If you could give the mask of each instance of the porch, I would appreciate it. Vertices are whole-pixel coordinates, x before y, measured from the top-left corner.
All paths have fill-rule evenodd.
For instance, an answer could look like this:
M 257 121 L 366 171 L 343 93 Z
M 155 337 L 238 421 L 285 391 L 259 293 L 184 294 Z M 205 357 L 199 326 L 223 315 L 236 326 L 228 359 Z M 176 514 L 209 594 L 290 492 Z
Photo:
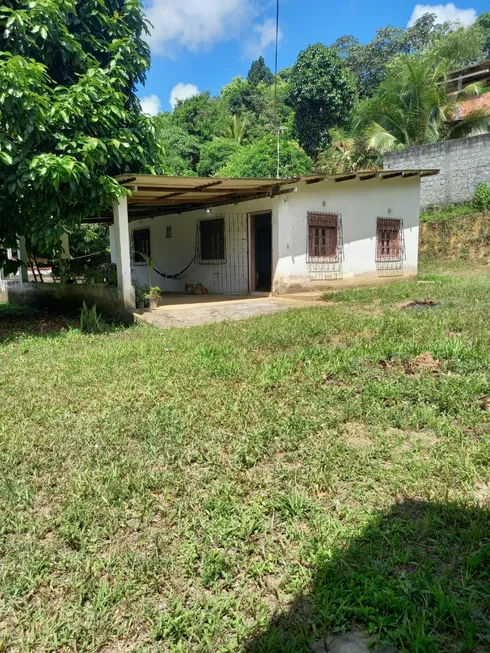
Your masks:
M 162 296 L 161 305 L 152 311 L 134 310 L 134 317 L 138 320 L 160 328 L 187 327 L 199 326 L 212 323 L 240 320 L 269 314 L 295 308 L 310 306 L 318 302 L 321 294 L 314 293 L 297 296 L 282 297 L 274 297 L 265 293 L 239 298 L 231 296 L 211 294 L 198 296 L 178 293 L 167 293 Z

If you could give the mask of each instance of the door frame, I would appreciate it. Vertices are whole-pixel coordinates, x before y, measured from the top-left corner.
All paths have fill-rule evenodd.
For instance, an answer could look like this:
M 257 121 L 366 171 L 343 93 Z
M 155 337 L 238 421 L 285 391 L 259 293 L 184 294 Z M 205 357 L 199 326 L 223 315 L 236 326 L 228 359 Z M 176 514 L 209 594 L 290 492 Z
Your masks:
M 256 292 L 256 267 L 255 234 L 256 217 L 262 215 L 270 214 L 271 220 L 271 291 L 272 293 L 273 273 L 273 219 L 273 213 L 272 209 L 267 209 L 265 210 L 250 212 L 248 215 L 249 243 L 250 243 L 249 254 L 249 292 L 251 293 Z

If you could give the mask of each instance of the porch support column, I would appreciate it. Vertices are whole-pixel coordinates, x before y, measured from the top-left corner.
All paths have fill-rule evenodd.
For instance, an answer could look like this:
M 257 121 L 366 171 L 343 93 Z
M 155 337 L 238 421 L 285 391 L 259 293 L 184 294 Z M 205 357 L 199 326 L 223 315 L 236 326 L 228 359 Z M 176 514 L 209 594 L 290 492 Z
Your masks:
M 128 208 L 127 196 L 124 196 L 115 201 L 113 206 L 114 224 L 114 235 L 116 254 L 117 273 L 119 297 L 126 308 L 131 309 L 135 308 L 134 294 L 131 281 L 131 269 L 130 248 L 129 231 Z
M 28 258 L 27 254 L 26 241 L 25 237 L 21 236 L 19 239 L 19 243 L 18 258 L 23 264 L 19 269 L 19 281 L 21 285 L 28 282 Z
M 59 258 L 60 276 L 60 283 L 67 283 L 67 262 L 70 258 L 69 249 L 69 237 L 67 232 L 64 232 L 60 239 L 61 245 Z

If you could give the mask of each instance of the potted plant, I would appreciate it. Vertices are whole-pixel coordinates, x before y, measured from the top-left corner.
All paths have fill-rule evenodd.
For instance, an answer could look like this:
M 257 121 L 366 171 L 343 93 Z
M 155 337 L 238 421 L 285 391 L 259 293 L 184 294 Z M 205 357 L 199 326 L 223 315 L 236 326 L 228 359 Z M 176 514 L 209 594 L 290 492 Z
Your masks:
M 149 287 L 145 285 L 135 284 L 135 288 L 136 308 L 139 309 L 145 309 L 147 301 L 147 296 L 149 292 Z
M 152 309 L 157 308 L 158 304 L 158 300 L 160 299 L 161 295 L 161 289 L 157 286 L 153 286 L 155 287 L 150 287 L 146 295 L 146 299 L 149 305 L 149 308 Z

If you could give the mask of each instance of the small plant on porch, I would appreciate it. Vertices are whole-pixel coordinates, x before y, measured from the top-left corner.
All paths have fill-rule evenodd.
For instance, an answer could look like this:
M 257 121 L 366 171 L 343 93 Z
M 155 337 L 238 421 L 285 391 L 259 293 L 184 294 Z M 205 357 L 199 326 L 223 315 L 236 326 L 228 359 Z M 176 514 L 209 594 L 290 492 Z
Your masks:
M 145 308 L 147 299 L 147 296 L 150 291 L 150 287 L 146 285 L 141 285 L 135 282 L 134 288 L 135 286 L 135 291 L 136 307 L 139 309 Z
M 158 300 L 160 299 L 161 295 L 161 290 L 158 286 L 154 286 L 149 288 L 149 290 L 146 295 L 146 300 L 148 301 L 150 309 L 157 308 L 158 304 Z

